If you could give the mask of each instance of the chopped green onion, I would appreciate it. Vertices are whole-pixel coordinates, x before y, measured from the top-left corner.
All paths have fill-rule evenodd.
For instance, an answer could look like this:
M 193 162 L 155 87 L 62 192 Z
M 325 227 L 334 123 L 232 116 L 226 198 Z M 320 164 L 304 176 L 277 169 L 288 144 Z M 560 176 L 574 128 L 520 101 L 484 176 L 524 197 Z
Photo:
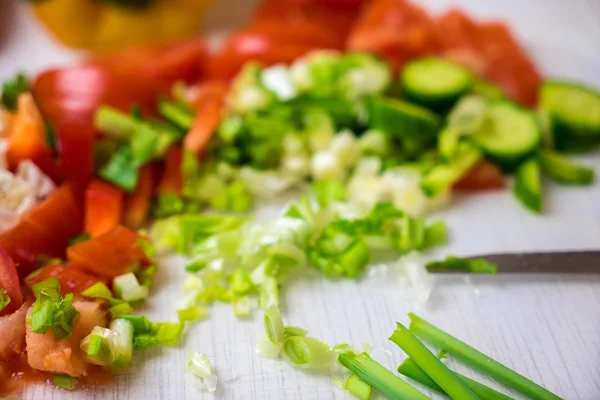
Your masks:
M 285 359 L 295 367 L 304 369 L 321 370 L 329 369 L 333 364 L 335 360 L 335 354 L 328 345 L 314 338 L 302 336 L 293 336 L 286 339 L 284 343 L 283 352 Z
M 55 276 L 42 282 L 32 285 L 32 289 L 37 298 L 33 305 L 30 317 L 30 321 L 33 333 L 45 333 L 51 328 L 53 332 L 57 337 L 64 338 L 70 337 L 73 331 L 73 326 L 80 313 L 72 306 L 73 298 L 73 293 L 69 294 L 63 298 L 61 294 L 60 284 Z
M 83 233 L 82 233 L 69 239 L 69 246 L 72 246 L 79 243 L 89 240 L 91 237 L 89 233 L 85 232 Z
M 397 322 L 397 328 L 389 339 L 400 347 L 408 356 L 412 358 L 417 365 L 442 388 L 452 399 L 465 400 L 477 400 L 480 398 L 444 364 L 422 343 L 406 328 L 401 324 Z
M 388 398 L 393 400 L 397 399 L 410 400 L 429 400 L 426 396 L 372 359 L 367 353 L 355 354 L 351 352 L 345 352 L 339 355 L 338 359 L 340 363 L 354 374 L 363 382 L 380 392 Z
M 372 387 L 362 381 L 355 374 L 351 374 L 345 383 L 344 388 L 346 390 L 361 400 L 369 400 L 371 395 Z
M 540 158 L 542 169 L 548 176 L 557 182 L 564 184 L 581 185 L 589 185 L 593 183 L 595 173 L 593 169 L 588 167 L 579 165 L 568 158 L 555 152 L 547 151 L 541 151 Z
M 272 306 L 278 307 L 279 303 L 279 285 L 276 279 L 269 276 L 265 276 L 259 290 L 260 294 L 260 304 L 261 308 L 266 309 Z
M 407 358 L 398 368 L 398 372 L 403 375 L 442 394 L 446 394 L 446 392 L 432 379 L 416 364 L 412 358 Z M 452 372 L 461 380 L 482 400 L 513 400 L 512 398 L 469 378 L 454 371 Z
M 347 198 L 345 185 L 338 181 L 322 181 L 318 182 L 315 182 L 312 187 L 315 194 L 319 203 L 323 208 L 329 205 L 334 202 L 341 202 L 346 201 Z
M 423 218 L 414 218 L 409 215 L 405 215 L 402 219 L 400 234 L 396 244 L 396 248 L 401 254 L 409 252 L 413 250 L 422 248 L 425 238 L 425 223 Z
M 290 326 L 286 326 L 284 329 L 284 338 L 288 338 L 296 336 L 306 336 L 307 332 L 305 329 L 297 327 Z
M 106 165 L 99 171 L 99 175 L 103 178 L 121 188 L 127 192 L 133 192 L 137 186 L 139 171 L 139 166 L 134 160 L 131 148 L 127 146 L 123 146 L 113 153 L 107 165 Z
M 239 318 L 244 318 L 250 316 L 251 312 L 251 305 L 248 296 L 244 296 L 240 297 L 234 297 L 232 301 L 234 315 Z
M 57 278 L 53 276 L 41 282 L 31 285 L 31 289 L 33 292 L 36 298 L 43 296 L 50 297 L 55 300 L 58 300 L 60 288 L 60 283 Z
M 74 385 L 78 382 L 77 379 L 67 375 L 57 374 L 52 374 L 51 377 L 53 384 L 58 387 L 67 390 L 71 391 L 74 390 Z
M 152 331 L 152 324 L 145 316 L 135 315 L 123 315 L 119 317 L 121 319 L 129 321 L 132 325 L 134 329 L 134 334 L 148 333 Z
M 80 313 L 72 306 L 74 295 L 71 293 L 66 296 L 57 305 L 55 302 L 55 308 L 53 318 L 52 332 L 58 337 L 63 338 L 69 338 L 73 332 L 73 326 Z
M 257 346 L 257 351 L 260 356 L 271 359 L 276 359 L 280 354 L 284 344 L 280 342 L 276 343 L 271 342 L 267 335 L 261 336 L 261 338 Z
M 161 101 L 158 106 L 158 110 L 161 115 L 167 120 L 176 126 L 183 130 L 188 131 L 192 128 L 195 118 L 187 109 L 176 104 L 165 101 Z
M 452 355 L 478 371 L 486 374 L 493 379 L 506 386 L 534 399 L 541 400 L 558 400 L 561 398 L 491 358 L 422 319 L 410 312 L 409 316 L 411 320 L 410 330 L 422 338 L 426 341 L 446 350 Z
M 125 370 L 130 364 L 132 360 L 133 348 L 134 326 L 130 321 L 120 318 L 112 321 L 110 325 L 110 330 L 115 333 L 114 339 L 113 356 L 113 361 L 110 367 L 117 372 Z
M 4 289 L 0 289 L 0 311 L 1 311 L 7 307 L 10 303 L 11 302 L 11 298 L 8 295 L 7 291 Z
M 206 318 L 208 312 L 206 308 L 202 306 L 195 305 L 186 308 L 177 310 L 179 321 L 184 322 L 190 322 L 195 321 Z
M 233 295 L 237 296 L 249 294 L 254 289 L 254 285 L 251 280 L 248 270 L 242 267 L 238 267 L 229 277 L 229 288 Z
M 447 227 L 444 221 L 440 220 L 426 227 L 425 228 L 424 237 L 421 249 L 425 250 L 430 248 L 436 246 L 447 243 L 448 239 Z
M 109 311 L 111 315 L 111 319 L 115 319 L 121 317 L 119 316 L 130 314 L 133 310 L 131 306 L 127 302 L 123 302 L 123 303 L 115 305 L 109 308 Z
M 215 392 L 218 381 L 218 378 L 213 373 L 210 362 L 206 354 L 201 354 L 192 350 L 188 350 L 188 368 L 190 372 L 202 380 L 202 382 L 206 389 L 210 392 Z
M 136 277 L 140 283 L 142 285 L 149 288 L 153 285 L 155 276 L 158 271 L 158 264 L 154 264 L 140 270 L 136 272 Z
M 32 331 L 36 333 L 45 333 L 51 328 L 53 324 L 54 310 L 54 306 L 51 301 L 47 301 L 38 304 L 37 300 L 32 309 L 31 316 L 31 321 Z
M 159 344 L 171 346 L 177 344 L 182 335 L 185 324 L 183 323 L 159 322 L 161 323 L 152 323 L 152 332 L 156 337 Z
M 139 165 L 142 165 L 150 161 L 157 154 L 157 150 L 159 145 L 160 137 L 159 133 L 154 130 L 149 124 L 140 124 L 135 131 L 130 141 L 130 145 L 133 162 Z
M 279 309 L 274 305 L 270 305 L 266 310 L 264 316 L 264 325 L 266 334 L 269 340 L 274 344 L 280 343 L 284 336 L 285 331 L 283 321 L 280 314 Z
M 116 295 L 122 299 L 127 302 L 132 302 L 144 300 L 149 294 L 149 290 L 147 286 L 140 285 L 134 273 L 129 273 L 122 275 L 118 276 L 113 279 L 113 285 Z
M 159 344 L 158 338 L 155 335 L 146 333 L 144 334 L 138 334 L 134 335 L 133 342 L 133 346 L 137 349 L 141 349 L 151 347 L 156 345 Z
M 155 204 L 153 208 L 153 215 L 158 218 L 163 218 L 182 213 L 185 209 L 185 205 L 184 201 L 181 196 L 175 193 L 168 193 L 157 196 Z
M 86 361 L 92 364 L 103 366 L 110 365 L 114 360 L 115 355 L 114 346 L 115 348 L 116 335 L 112 330 L 97 326 L 96 326 L 88 336 L 87 336 L 81 341 L 80 346 L 81 350 L 86 354 Z
M 84 297 L 91 298 L 97 298 L 105 300 L 112 306 L 115 306 L 123 303 L 124 301 L 120 299 L 114 298 L 112 291 L 102 282 L 98 282 L 85 290 L 80 294 Z
M 484 259 L 467 259 L 453 256 L 449 256 L 443 261 L 436 261 L 428 263 L 426 267 L 430 271 L 442 270 L 443 271 L 458 271 L 482 274 L 497 274 L 497 265 Z

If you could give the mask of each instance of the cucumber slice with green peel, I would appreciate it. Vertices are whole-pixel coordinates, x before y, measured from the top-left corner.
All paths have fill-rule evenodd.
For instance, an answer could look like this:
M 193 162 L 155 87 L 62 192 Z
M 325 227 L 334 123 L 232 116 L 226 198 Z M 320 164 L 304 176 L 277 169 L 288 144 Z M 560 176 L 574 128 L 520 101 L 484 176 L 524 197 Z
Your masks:
M 575 164 L 574 161 L 558 153 L 549 151 L 543 151 L 540 155 L 541 166 L 544 173 L 557 182 L 565 184 L 578 185 L 589 185 L 593 183 L 595 174 L 594 170 L 588 167 Z
M 404 68 L 401 75 L 401 85 L 406 99 L 440 113 L 446 113 L 459 98 L 470 90 L 474 82 L 473 76 L 469 70 L 460 65 L 441 58 L 427 57 L 408 63 Z
M 508 101 L 491 102 L 486 108 L 486 122 L 480 130 L 473 137 L 476 142 L 487 156 L 493 160 L 506 170 L 514 169 L 518 164 L 536 151 L 541 143 L 542 133 L 535 114 Z
M 600 143 L 600 92 L 593 89 L 577 83 L 566 81 L 551 80 L 543 83 L 540 94 L 540 107 L 548 116 L 555 138 L 555 145 L 558 150 L 579 151 L 585 151 Z
M 538 160 L 533 157 L 522 164 L 517 170 L 515 180 L 514 193 L 517 198 L 528 209 L 537 213 L 542 213 L 541 186 L 541 179 L 540 164 Z
M 425 142 L 429 141 L 435 137 L 441 124 L 441 117 L 425 108 L 396 99 L 383 97 L 374 97 L 368 100 L 367 105 L 369 117 L 369 127 L 381 130 L 391 135 L 403 138 L 417 139 Z

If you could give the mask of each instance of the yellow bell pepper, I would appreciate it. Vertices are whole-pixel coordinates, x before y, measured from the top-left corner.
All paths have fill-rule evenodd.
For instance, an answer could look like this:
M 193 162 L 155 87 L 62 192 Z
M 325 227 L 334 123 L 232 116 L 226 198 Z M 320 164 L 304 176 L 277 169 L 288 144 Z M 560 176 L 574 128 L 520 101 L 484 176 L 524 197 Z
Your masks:
M 197 33 L 201 22 L 203 13 L 213 0 L 43 0 L 33 2 L 34 13 L 56 38 L 65 45 L 75 48 L 97 51 L 108 51 L 136 44 L 163 42 L 181 39 Z

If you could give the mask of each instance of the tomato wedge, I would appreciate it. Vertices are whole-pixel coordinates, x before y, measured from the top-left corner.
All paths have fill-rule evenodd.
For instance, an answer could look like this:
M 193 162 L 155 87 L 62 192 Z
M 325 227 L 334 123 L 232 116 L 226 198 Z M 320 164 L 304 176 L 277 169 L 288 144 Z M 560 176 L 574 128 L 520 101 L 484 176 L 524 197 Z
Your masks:
M 30 278 L 26 279 L 25 283 L 29 288 L 34 284 L 44 281 L 52 277 L 56 277 L 60 284 L 62 293 L 74 293 L 78 294 L 98 282 L 109 283 L 107 280 L 91 274 L 89 274 L 78 268 L 71 265 L 50 264 L 40 269 L 35 275 Z
M 67 248 L 67 258 L 73 265 L 76 268 L 101 277 L 110 279 L 123 274 L 140 265 L 146 260 L 145 252 L 139 246 L 139 241 L 141 238 L 137 233 L 122 225 L 118 225 L 107 233 L 92 239 L 78 243 Z
M 458 182 L 452 187 L 457 191 L 467 192 L 493 190 L 502 190 L 505 186 L 505 182 L 501 170 L 494 164 L 488 161 L 481 161 L 473 166 L 469 172 Z
M 135 192 L 128 196 L 126 203 L 124 221 L 125 225 L 132 229 L 138 229 L 143 225 L 147 218 L 149 213 L 155 186 L 158 180 L 157 177 L 158 175 L 156 165 L 147 165 L 141 168 L 137 188 L 136 186 Z
M 121 221 L 123 212 L 125 195 L 123 191 L 112 185 L 97 179 L 93 179 L 90 183 L 87 188 L 85 196 L 85 214 L 84 229 L 93 237 L 99 236 L 109 231 L 118 225 Z
M 10 314 L 20 308 L 23 301 L 23 297 L 21 292 L 17 270 L 13 261 L 9 254 L 4 249 L 0 247 L 0 289 L 4 289 L 10 299 L 10 303 L 2 310 L 0 310 L 0 316 Z
M 83 225 L 83 216 L 82 209 L 71 186 L 63 185 L 42 202 L 23 216 L 17 225 L 0 236 L 0 244 L 12 258 L 16 264 L 19 275 L 23 277 L 33 270 L 38 256 L 43 255 L 60 258 L 64 256 L 69 239 L 82 231 Z

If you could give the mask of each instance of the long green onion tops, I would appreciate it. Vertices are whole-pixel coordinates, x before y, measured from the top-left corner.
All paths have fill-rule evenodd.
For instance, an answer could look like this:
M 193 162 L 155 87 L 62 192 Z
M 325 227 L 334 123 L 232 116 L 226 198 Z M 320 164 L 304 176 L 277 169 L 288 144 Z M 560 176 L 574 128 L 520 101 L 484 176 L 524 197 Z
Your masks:
M 491 358 L 434 326 L 426 321 L 415 315 L 410 312 L 409 316 L 411 320 L 410 330 L 424 340 L 444 349 L 450 354 L 477 370 L 486 374 L 500 383 L 521 393 L 533 399 L 540 400 L 555 400 L 560 399 L 560 397 Z

